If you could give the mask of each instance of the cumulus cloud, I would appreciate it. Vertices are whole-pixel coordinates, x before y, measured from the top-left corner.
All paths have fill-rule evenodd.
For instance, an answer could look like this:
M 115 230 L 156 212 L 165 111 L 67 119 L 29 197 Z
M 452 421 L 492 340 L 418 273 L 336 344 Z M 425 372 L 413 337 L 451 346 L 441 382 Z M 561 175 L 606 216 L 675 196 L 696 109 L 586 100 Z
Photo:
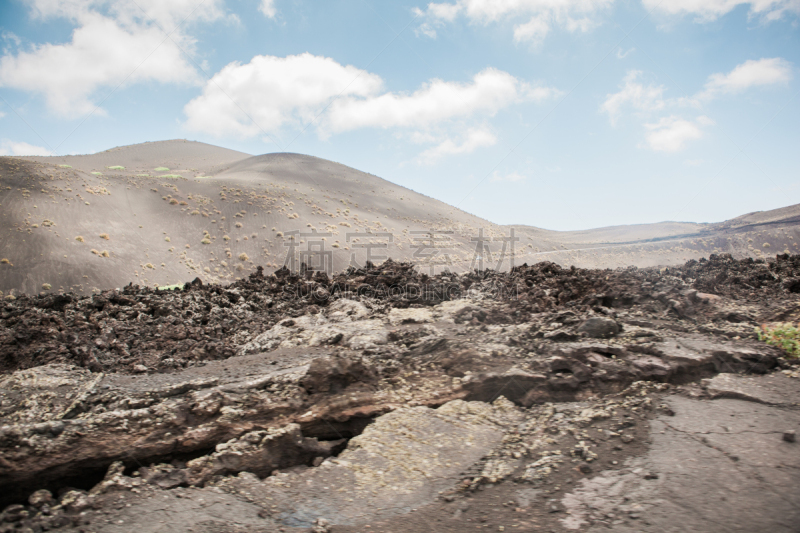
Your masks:
M 118 21 L 124 25 L 139 24 L 143 22 L 156 23 L 163 26 L 166 31 L 170 31 L 180 23 L 200 20 L 213 21 L 224 17 L 223 0 L 207 0 L 201 3 L 194 0 L 138 0 L 134 2 L 123 0 L 27 0 L 26 3 L 31 7 L 31 15 L 42 18 L 56 17 L 65 18 L 78 22 L 90 13 L 102 13 Z
M 43 43 L 15 53 L 6 51 L 0 59 L 0 86 L 42 94 L 50 110 L 67 117 L 75 117 L 94 110 L 100 89 L 146 81 L 166 83 L 198 83 L 199 78 L 194 68 L 184 55 L 182 49 L 190 53 L 194 51 L 195 40 L 178 25 L 226 18 L 221 8 L 222 0 L 208 0 L 200 4 L 192 0 L 139 0 L 135 3 L 122 0 L 29 0 L 32 16 L 45 19 L 57 17 L 69 20 L 75 26 L 70 41 L 62 44 Z M 170 38 L 164 32 L 172 32 Z
M 436 28 L 453 21 L 461 16 L 473 23 L 486 24 L 507 20 L 514 21 L 514 39 L 518 42 L 531 42 L 535 44 L 541 42 L 553 26 L 558 26 L 572 32 L 579 31 L 585 32 L 597 25 L 599 12 L 613 4 L 614 0 L 458 0 L 452 3 L 429 3 L 425 10 L 416 9 L 415 13 L 423 19 L 416 33 L 436 38 Z
M 514 28 L 514 41 L 519 42 L 528 41 L 537 44 L 544 40 L 550 29 L 549 23 L 546 17 L 542 16 L 534 16 L 527 23 L 516 25 Z
M 688 141 L 699 139 L 703 136 L 703 132 L 702 127 L 715 124 L 712 120 L 705 116 L 701 116 L 692 121 L 673 116 L 661 118 L 657 123 L 645 124 L 645 128 L 648 130 L 645 136 L 647 144 L 654 150 L 668 152 L 677 152 L 684 148 Z
M 765 58 L 757 60 L 749 60 L 737 66 L 730 72 L 726 74 L 721 73 L 711 74 L 701 96 L 712 97 L 720 93 L 736 93 L 753 87 L 787 83 L 791 78 L 791 63 L 781 58 Z
M 478 148 L 491 146 L 497 143 L 497 137 L 491 132 L 486 129 L 480 128 L 474 128 L 469 130 L 458 140 L 446 139 L 437 145 L 431 148 L 426 150 L 420 154 L 420 162 L 427 164 L 431 164 L 445 156 L 470 153 Z
M 786 83 L 791 79 L 792 64 L 781 58 L 766 58 L 746 61 L 727 73 L 718 73 L 710 75 L 702 90 L 693 97 L 665 98 L 663 85 L 644 84 L 641 80 L 642 75 L 640 71 L 632 70 L 627 73 L 618 92 L 609 94 L 600 107 L 600 111 L 608 114 L 610 122 L 614 125 L 625 109 L 630 108 L 640 116 L 649 118 L 650 122 L 644 124 L 646 144 L 654 150 L 672 152 L 682 149 L 689 141 L 701 138 L 703 134 L 702 127 L 714 124 L 708 117 L 701 116 L 694 120 L 688 120 L 672 114 L 654 121 L 654 115 L 661 114 L 666 110 L 674 111 L 686 107 L 700 108 L 705 103 L 723 93 L 737 93 L 751 88 Z
M 34 145 L 24 142 L 17 142 L 5 139 L 0 142 L 0 155 L 23 156 L 49 156 L 54 155 L 50 150 L 43 147 Z
M 436 144 L 422 154 L 421 159 L 428 163 L 447 155 L 463 153 L 496 143 L 494 135 L 484 128 L 470 127 L 470 121 L 483 120 L 516 103 L 539 102 L 559 94 L 558 90 L 528 83 L 500 70 L 489 68 L 477 73 L 467 82 L 431 80 L 412 93 L 386 92 L 382 77 L 351 65 L 342 65 L 330 58 L 305 54 L 284 57 L 256 56 L 248 64 L 230 63 L 205 84 L 202 94 L 189 102 L 184 109 L 189 129 L 221 136 L 253 137 L 265 132 L 277 132 L 286 127 L 297 129 L 311 123 L 321 138 L 340 133 L 367 128 L 396 129 L 416 144 Z M 464 137 L 450 134 L 450 128 L 469 131 Z
M 383 87 L 382 78 L 356 67 L 342 65 L 330 58 L 305 53 L 284 58 L 273 56 L 256 56 L 247 64 L 235 62 L 226 66 L 206 83 L 201 95 L 190 101 L 184 108 L 188 128 L 220 136 L 235 135 L 242 137 L 256 136 L 263 130 L 273 132 L 288 124 L 298 125 L 310 122 L 336 97 L 375 97 Z
M 619 92 L 606 95 L 606 99 L 601 106 L 601 110 L 609 115 L 609 119 L 613 125 L 621 113 L 623 108 L 629 105 L 638 111 L 656 111 L 665 108 L 664 91 L 664 86 L 650 84 L 646 85 L 640 81 L 643 72 L 636 70 L 631 70 L 626 74 Z
M 277 11 L 274 5 L 274 0 L 262 0 L 259 6 L 259 10 L 267 17 L 269 18 L 273 18 L 277 15 Z
M 469 83 L 449 82 L 441 80 L 433 80 L 411 94 L 386 93 L 365 98 L 350 97 L 339 99 L 331 105 L 324 127 L 334 132 L 340 132 L 367 127 L 389 128 L 394 127 L 425 127 L 451 119 L 469 117 L 478 113 L 491 115 L 513 103 L 526 100 L 541 101 L 554 95 L 555 91 L 549 88 L 530 85 L 505 72 L 490 68 L 477 73 Z
M 749 6 L 750 17 L 762 17 L 768 21 L 780 19 L 787 13 L 800 13 L 800 3 L 796 0 L 671 0 L 667 1 L 659 0 L 643 0 L 644 7 L 649 10 L 657 10 L 670 15 L 694 15 L 699 22 L 712 21 L 730 12 L 739 6 Z

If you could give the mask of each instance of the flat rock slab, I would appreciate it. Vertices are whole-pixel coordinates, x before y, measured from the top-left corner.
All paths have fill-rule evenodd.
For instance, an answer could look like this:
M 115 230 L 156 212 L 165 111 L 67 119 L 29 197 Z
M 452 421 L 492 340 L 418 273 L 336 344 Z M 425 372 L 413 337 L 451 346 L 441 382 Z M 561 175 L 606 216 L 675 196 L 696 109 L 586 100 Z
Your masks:
M 353 525 L 408 512 L 433 501 L 440 491 L 452 487 L 459 479 L 459 474 L 497 445 L 504 435 L 503 430 L 491 421 L 495 411 L 488 403 L 455 401 L 436 409 L 422 407 L 404 408 L 380 417 L 359 436 L 350 441 L 346 450 L 336 458 L 327 460 L 318 468 L 309 469 L 297 475 L 285 474 L 271 477 L 248 489 L 252 494 L 261 493 L 267 503 L 277 506 L 273 518 L 277 525 L 309 527 L 316 518 L 325 518 L 334 524 Z
M 409 512 L 434 501 L 441 490 L 452 488 L 460 479 L 460 474 L 499 444 L 505 434 L 502 427 L 516 420 L 519 415 L 511 403 L 501 399 L 496 406 L 480 402 L 467 402 L 456 400 L 436 409 L 424 407 L 403 408 L 377 418 L 362 434 L 350 440 L 347 448 L 338 457 L 327 459 L 317 468 L 300 467 L 261 480 L 250 472 L 222 479 L 216 486 L 165 491 L 155 490 L 140 494 L 122 493 L 117 496 L 131 507 L 121 507 L 107 523 L 92 522 L 92 531 L 102 532 L 135 531 L 142 533 L 162 531 L 275 531 L 283 527 L 288 531 L 307 531 L 317 518 L 324 518 L 333 524 L 357 525 Z
M 667 401 L 676 416 L 662 415 L 651 424 L 652 446 L 645 456 L 628 460 L 622 469 L 605 471 L 593 478 L 583 480 L 577 489 L 563 497 L 562 503 L 569 514 L 560 521 L 566 529 L 596 532 L 696 532 L 708 533 L 769 531 L 775 533 L 797 532 L 800 525 L 800 446 L 782 441 L 782 433 L 788 429 L 800 429 L 800 411 L 735 399 L 695 400 L 674 396 Z
M 796 406 L 800 405 L 800 380 L 778 373 L 756 377 L 725 373 L 718 375 L 711 379 L 704 381 L 707 391 L 712 398 L 735 398 L 773 405 Z

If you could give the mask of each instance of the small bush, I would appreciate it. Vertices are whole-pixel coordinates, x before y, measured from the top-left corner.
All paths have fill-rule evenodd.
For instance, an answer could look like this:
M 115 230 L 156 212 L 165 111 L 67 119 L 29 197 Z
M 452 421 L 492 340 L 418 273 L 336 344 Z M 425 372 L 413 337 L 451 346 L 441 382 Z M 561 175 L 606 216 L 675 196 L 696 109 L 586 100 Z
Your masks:
M 185 206 L 188 205 L 188 202 L 184 201 L 180 201 L 179 203 L 181 206 Z
M 112 166 L 108 166 L 107 169 L 114 170 L 125 170 L 125 167 L 123 166 L 118 165 L 114 165 Z
M 110 238 L 109 234 L 105 233 L 102 233 L 98 236 L 101 238 L 105 240 L 110 240 Z
M 203 238 L 205 239 L 201 240 L 201 244 L 203 244 L 207 245 L 211 244 L 211 240 L 207 238 Z
M 7 264 L 13 266 L 13 264 L 7 258 L 3 258 L 1 259 L 0 260 L 0 264 Z
M 145 268 L 154 269 L 155 269 L 155 266 L 151 263 L 147 263 L 146 265 L 145 263 Z
M 165 167 L 161 166 L 163 167 L 158 167 L 154 169 L 154 171 L 161 172 L 165 172 L 170 170 L 169 168 Z
M 755 329 L 758 339 L 771 345 L 781 348 L 791 357 L 800 357 L 800 329 L 790 323 L 767 324 Z
M 42 286 L 42 288 L 43 290 L 48 291 L 52 289 L 52 285 L 48 283 L 44 283 Z
M 200 211 L 198 210 L 194 210 L 189 214 L 194 215 L 199 215 L 200 213 Z
M 249 259 L 248 255 L 245 253 L 241 253 L 238 257 L 240 261 L 248 261 Z
M 177 205 L 179 201 L 173 198 L 174 199 L 170 199 L 169 203 L 171 204 L 169 205 Z
M 226 235 L 224 235 L 223 238 L 223 240 L 228 241 L 230 240 L 230 237 Z
M 171 242 L 171 241 L 170 237 L 165 237 L 165 242 Z
M 76 239 L 75 240 L 82 243 L 86 241 L 85 240 L 82 236 L 78 236 L 74 238 Z
M 244 226 L 240 223 L 238 221 L 235 225 L 236 228 L 241 228 Z

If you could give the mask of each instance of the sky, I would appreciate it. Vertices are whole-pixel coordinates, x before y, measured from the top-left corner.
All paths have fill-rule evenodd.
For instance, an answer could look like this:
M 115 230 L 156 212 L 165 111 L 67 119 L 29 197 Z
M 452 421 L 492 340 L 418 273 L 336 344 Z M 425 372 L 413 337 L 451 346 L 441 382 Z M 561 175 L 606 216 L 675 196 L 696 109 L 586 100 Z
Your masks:
M 559 231 L 663 221 L 716 222 L 751 212 L 800 203 L 800 0 L 449 0 L 438 2 L 344 0 L 1 0 L 0 13 L 0 155 L 86 154 L 140 142 L 184 138 L 251 153 L 296 152 L 328 159 L 368 172 L 501 224 L 526 224 Z

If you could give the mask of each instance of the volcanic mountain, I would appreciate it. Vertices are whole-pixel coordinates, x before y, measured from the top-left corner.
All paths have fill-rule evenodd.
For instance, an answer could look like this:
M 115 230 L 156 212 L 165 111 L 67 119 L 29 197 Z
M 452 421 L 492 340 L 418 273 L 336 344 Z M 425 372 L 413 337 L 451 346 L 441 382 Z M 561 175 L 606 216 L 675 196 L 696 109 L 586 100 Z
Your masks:
M 285 265 L 297 267 L 302 261 L 333 272 L 388 258 L 415 262 L 422 271 L 439 272 L 445 268 L 460 272 L 478 268 L 508 269 L 514 256 L 515 265 L 545 261 L 590 268 L 673 265 L 714 253 L 727 252 L 736 257 L 757 257 L 785 251 L 795 252 L 800 205 L 746 216 L 715 224 L 671 222 L 562 232 L 531 227 L 498 225 L 383 179 L 334 162 L 300 154 L 278 153 L 255 156 L 198 142 L 171 140 L 114 148 L 94 155 L 0 158 L 0 290 L 7 294 L 62 290 L 85 293 L 122 285 L 170 286 L 199 277 L 205 283 L 230 283 L 263 266 L 268 273 Z

